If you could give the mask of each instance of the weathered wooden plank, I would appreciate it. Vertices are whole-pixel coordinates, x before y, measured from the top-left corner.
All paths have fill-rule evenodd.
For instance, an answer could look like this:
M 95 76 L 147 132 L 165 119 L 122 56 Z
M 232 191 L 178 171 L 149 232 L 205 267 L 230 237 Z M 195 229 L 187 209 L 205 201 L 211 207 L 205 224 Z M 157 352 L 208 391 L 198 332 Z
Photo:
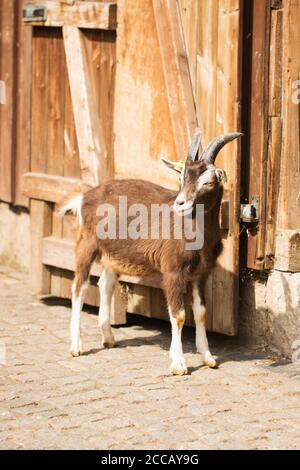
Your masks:
M 218 41 L 219 9 L 218 1 L 199 0 L 198 5 L 199 11 L 198 16 L 199 20 L 198 29 L 197 60 L 197 82 L 196 86 L 197 94 L 197 103 L 198 119 L 201 126 L 203 146 L 216 136 L 217 90 L 217 73 Z M 207 312 L 207 324 L 212 330 L 213 322 L 213 306 L 212 302 L 213 298 L 213 280 L 211 275 L 207 280 L 205 292 Z
M 32 108 L 31 129 L 31 156 L 30 169 L 34 172 L 47 172 L 48 130 L 48 95 L 49 89 L 47 83 L 49 72 L 48 70 L 49 64 L 48 56 L 50 43 L 49 38 L 49 31 L 45 28 L 35 28 L 33 31 L 32 54 L 32 93 L 31 104 Z
M 23 191 L 26 196 L 33 199 L 41 200 L 55 203 L 59 202 L 67 195 L 72 193 L 83 192 L 92 188 L 76 178 L 68 178 L 60 176 L 49 175 L 42 173 L 28 173 L 23 175 Z
M 113 132 L 114 110 L 115 77 L 116 61 L 116 34 L 112 31 L 86 30 L 83 32 L 85 40 L 87 62 L 89 66 L 89 73 L 92 78 L 94 86 L 96 107 L 99 118 L 99 124 L 103 132 L 103 136 L 105 143 L 107 153 L 106 166 L 107 174 L 114 175 L 114 139 Z
M 263 269 L 265 261 L 267 194 L 268 145 L 268 133 L 269 85 L 269 62 L 271 19 L 271 13 L 270 0 L 263 1 L 259 0 L 254 0 L 253 5 L 252 55 L 251 99 L 249 159 L 249 200 L 254 196 L 260 196 L 260 214 L 257 234 L 254 236 L 250 235 L 248 238 L 247 261 L 247 267 L 255 269 Z
M 213 1 L 199 0 L 199 14 L 197 60 L 197 103 L 198 119 L 201 127 L 203 144 L 207 144 L 212 139 L 216 136 L 217 86 L 217 62 L 218 40 L 218 34 L 219 14 L 218 1 Z
M 239 282 L 239 248 L 240 218 L 240 184 L 241 142 L 237 141 L 231 145 L 226 146 L 218 157 L 216 164 L 225 170 L 229 176 L 228 181 L 225 186 L 229 212 L 229 228 L 223 239 L 224 249 L 218 261 L 217 267 L 213 273 L 213 284 L 212 288 L 213 298 L 213 330 L 224 334 L 233 335 L 237 333 L 238 322 Z M 241 53 L 242 5 L 240 0 L 219 0 L 218 41 L 217 64 L 217 76 L 216 131 L 217 135 L 241 130 Z
M 93 80 L 91 76 L 86 58 L 86 54 L 83 33 L 78 29 L 71 26 L 64 26 L 63 31 L 64 41 L 72 101 L 81 166 L 81 176 L 84 182 L 93 186 L 99 184 L 100 179 L 105 179 L 108 175 L 108 170 L 107 153 L 103 130 L 99 120 L 96 104 L 94 100 L 95 94 Z
M 118 0 L 118 24 L 116 82 L 115 93 L 114 136 L 114 152 L 115 158 L 114 162 L 115 174 L 117 178 L 131 177 L 136 178 L 143 178 L 156 183 L 159 177 L 160 184 L 175 188 L 178 188 L 178 176 L 161 163 L 162 156 L 172 160 L 178 159 L 175 146 L 159 47 L 152 4 L 152 0 L 143 0 L 143 2 L 134 0 Z
M 14 0 L 9 0 L 1 3 L 0 20 L 0 41 L 1 45 L 0 66 L 0 79 L 4 82 L 5 90 L 5 104 L 0 104 L 0 198 L 4 201 L 9 202 L 13 202 L 14 182 L 13 173 L 15 153 L 15 145 L 16 139 L 14 121 L 15 123 L 16 111 L 16 45 L 17 30 L 15 26 L 17 11 L 16 4 Z
M 32 71 L 31 67 L 32 45 L 32 28 L 23 25 L 21 10 L 25 0 L 21 0 L 18 4 L 18 15 L 17 64 L 17 105 L 16 128 L 16 142 L 15 173 L 14 202 L 16 205 L 29 207 L 29 200 L 22 194 L 22 178 L 24 173 L 29 171 L 30 167 L 30 142 L 31 132 L 30 128 L 31 124 L 31 89 Z
M 281 161 L 280 193 L 278 223 L 278 228 L 283 229 L 295 230 L 299 229 L 300 211 L 300 180 L 299 176 L 300 160 L 300 117 L 299 113 L 300 99 L 300 89 L 299 85 L 300 73 L 300 57 L 299 53 L 300 33 L 299 22 L 295 19 L 300 18 L 300 0 L 286 0 L 283 2 L 284 8 L 284 36 L 283 49 L 284 53 L 283 68 L 283 88 L 284 92 L 283 101 L 283 149 Z
M 277 222 L 278 206 L 280 183 L 280 168 L 282 145 L 282 117 L 270 117 L 269 144 L 268 172 L 267 191 L 268 191 L 267 204 L 266 250 L 265 269 L 271 269 L 274 267 L 275 251 L 275 241 Z
M 177 2 L 170 0 L 153 0 L 153 6 L 157 32 L 163 67 L 173 131 L 178 158 L 181 159 L 185 157 L 194 131 L 197 126 L 197 119 L 189 66 L 181 24 Z
M 40 5 L 45 5 L 47 9 L 47 17 L 46 21 L 31 21 L 27 23 L 33 26 L 42 26 L 55 27 L 72 26 L 80 28 L 85 28 L 109 30 L 115 30 L 117 23 L 117 6 L 116 2 L 77 1 L 70 3 L 48 0 L 36 2 Z
M 271 28 L 270 51 L 270 74 L 269 97 L 269 116 L 281 116 L 282 90 L 282 51 L 283 53 L 282 44 L 283 12 L 279 10 L 273 10 L 271 17 Z
M 31 222 L 31 270 L 30 268 L 31 282 L 32 286 L 35 292 L 49 295 L 51 287 L 50 270 L 42 263 L 43 242 L 43 238 L 49 236 L 51 232 L 52 226 L 51 219 L 52 221 L 52 215 L 51 204 L 43 201 L 31 200 L 30 208 Z
M 61 29 L 51 28 L 49 31 L 49 41 L 50 43 L 48 57 L 48 77 L 47 82 L 48 90 L 48 120 L 47 125 L 48 129 L 47 150 L 47 174 L 59 176 L 63 176 L 64 168 L 64 161 L 63 157 L 64 147 L 64 126 L 65 94 L 66 70 L 64 47 Z M 63 279 L 60 271 L 56 269 L 51 271 L 51 294 L 59 296 L 61 295 Z M 52 236 L 62 237 L 63 233 L 63 220 L 55 209 L 52 215 Z
M 48 74 L 47 81 L 48 94 L 47 99 L 48 116 L 47 125 L 48 129 L 47 148 L 47 174 L 51 174 L 59 176 L 63 176 L 64 166 L 63 154 L 64 150 L 64 127 L 65 95 L 66 70 L 64 48 L 61 30 L 52 28 L 49 32 Z
M 198 2 L 193 0 L 179 0 L 182 24 L 183 28 L 185 44 L 188 57 L 189 68 L 193 87 L 195 96 L 196 84 L 197 58 L 197 45 L 198 33 L 199 17 L 198 19 L 199 9 Z

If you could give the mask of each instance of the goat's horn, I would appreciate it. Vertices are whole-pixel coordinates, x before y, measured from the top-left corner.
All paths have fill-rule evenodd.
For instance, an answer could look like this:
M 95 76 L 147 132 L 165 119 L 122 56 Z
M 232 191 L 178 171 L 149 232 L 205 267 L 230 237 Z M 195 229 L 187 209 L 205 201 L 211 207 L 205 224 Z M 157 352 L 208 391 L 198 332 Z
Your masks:
M 244 135 L 241 133 L 228 133 L 230 134 L 223 135 L 216 138 L 211 141 L 203 152 L 200 158 L 204 160 L 208 163 L 214 164 L 215 161 L 218 154 L 223 147 L 228 143 Z
M 199 128 L 197 128 L 194 133 L 193 137 L 192 142 L 188 151 L 188 154 L 187 159 L 194 161 L 197 159 L 197 156 L 201 141 L 201 132 Z

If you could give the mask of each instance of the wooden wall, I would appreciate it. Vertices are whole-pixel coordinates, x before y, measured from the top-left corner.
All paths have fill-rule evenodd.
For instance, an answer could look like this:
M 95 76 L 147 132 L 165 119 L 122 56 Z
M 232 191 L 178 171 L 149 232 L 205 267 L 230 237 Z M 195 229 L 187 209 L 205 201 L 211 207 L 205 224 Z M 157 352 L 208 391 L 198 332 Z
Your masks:
M 30 151 L 30 111 L 31 49 L 31 33 L 30 28 L 25 28 L 21 18 L 21 12 L 24 0 L 0 0 L 0 80 L 5 81 L 6 97 L 6 104 L 0 104 L 0 196 L 1 200 L 19 205 L 28 206 L 28 200 L 22 194 L 21 182 L 22 174 L 29 169 Z

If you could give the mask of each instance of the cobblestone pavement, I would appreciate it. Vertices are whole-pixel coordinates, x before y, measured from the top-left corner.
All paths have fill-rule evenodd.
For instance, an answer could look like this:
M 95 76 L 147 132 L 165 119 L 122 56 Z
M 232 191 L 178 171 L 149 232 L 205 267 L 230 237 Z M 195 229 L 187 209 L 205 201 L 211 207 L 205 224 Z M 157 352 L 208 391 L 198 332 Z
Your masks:
M 184 348 L 190 375 L 182 377 L 168 376 L 169 363 L 168 352 L 170 337 L 169 324 L 129 315 L 130 324 L 125 327 L 113 328 L 119 345 L 111 350 L 102 350 L 96 316 L 86 311 L 82 314 L 84 357 L 70 358 L 68 351 L 69 345 L 68 332 L 70 313 L 70 305 L 41 300 L 30 292 L 26 275 L 0 268 L 0 347 L 6 344 L 6 365 L 0 366 L 0 449 L 7 449 L 183 449 L 292 449 L 300 447 L 300 364 L 290 364 L 271 357 L 265 353 L 247 349 L 234 340 L 215 335 L 209 336 L 213 353 L 219 357 L 220 367 L 216 371 L 201 366 L 199 356 L 194 353 L 193 330 L 186 328 L 184 335 Z

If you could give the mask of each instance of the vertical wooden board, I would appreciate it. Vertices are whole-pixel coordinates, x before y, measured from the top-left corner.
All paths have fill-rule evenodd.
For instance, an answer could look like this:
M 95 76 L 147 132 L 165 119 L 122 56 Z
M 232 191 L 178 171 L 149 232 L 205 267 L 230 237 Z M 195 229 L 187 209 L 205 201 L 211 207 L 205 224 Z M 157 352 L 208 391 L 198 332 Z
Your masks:
M 48 93 L 49 89 L 47 84 L 49 74 L 48 72 L 49 62 L 48 58 L 49 44 L 48 32 L 47 28 L 34 28 L 33 32 L 32 55 L 32 112 L 31 135 L 31 171 L 44 173 L 47 172 L 48 146 Z
M 118 0 L 117 66 L 116 73 L 114 132 L 115 136 L 114 153 L 115 159 L 114 164 L 116 177 L 124 177 L 143 178 L 157 183 L 158 175 L 161 184 L 178 188 L 178 177 L 161 163 L 160 158 L 165 155 L 168 159 L 176 160 L 176 154 L 168 105 L 152 4 L 152 0 L 146 0 L 142 2 L 134 0 Z
M 47 147 L 47 173 L 63 177 L 64 165 L 63 155 L 64 151 L 64 122 L 65 100 L 65 86 L 66 74 L 63 41 L 61 30 L 56 28 L 48 28 L 48 38 L 49 46 L 47 71 L 48 71 L 47 85 L 48 91 L 47 95 L 48 99 L 47 105 L 48 111 L 47 128 L 48 126 Z
M 61 289 L 62 279 L 61 270 L 57 269 L 51 269 L 51 294 L 59 297 L 61 294 Z M 63 221 L 61 217 L 57 211 L 53 209 L 52 216 L 52 236 L 59 238 L 61 238 L 63 234 Z
M 179 0 L 182 24 L 184 33 L 185 44 L 187 52 L 189 64 L 191 79 L 195 95 L 196 80 L 197 58 L 197 46 L 198 32 L 199 18 L 198 20 L 199 9 L 198 2 L 194 0 Z M 205 2 L 208 3 L 214 3 L 212 2 Z
M 112 300 L 111 312 L 110 317 L 110 321 L 112 325 L 117 325 L 126 324 L 127 320 L 127 307 L 128 301 L 126 288 L 118 283 L 115 290 Z
M 15 152 L 15 127 L 14 127 L 16 108 L 16 46 L 17 24 L 17 4 L 12 0 L 7 0 L 6 2 L 2 1 L 0 5 L 0 40 L 1 44 L 0 67 L 0 79 L 5 83 L 5 104 L 0 104 L 0 198 L 7 202 L 12 202 L 13 198 L 13 172 Z
M 23 174 L 29 171 L 30 167 L 30 137 L 31 107 L 31 65 L 32 43 L 32 28 L 25 26 L 22 17 L 22 9 L 25 0 L 17 1 L 18 9 L 18 29 L 17 48 L 18 52 L 17 57 L 17 105 L 16 128 L 16 145 L 15 170 L 14 204 L 21 206 L 29 207 L 29 199 L 23 195 L 22 180 Z
M 204 0 L 199 0 L 199 14 L 197 60 L 197 102 L 198 118 L 202 134 L 203 144 L 207 144 L 216 134 L 216 129 L 217 79 L 217 63 L 218 41 L 218 30 L 219 18 L 218 14 L 219 8 L 219 0 L 208 1 Z
M 299 110 L 300 106 L 299 102 L 300 98 L 299 84 L 300 76 L 300 57 L 299 53 L 300 35 L 299 21 L 300 15 L 300 0 L 284 0 L 284 38 L 283 49 L 284 53 L 283 78 L 283 149 L 281 161 L 281 185 L 279 207 L 278 226 L 282 229 L 299 230 L 300 210 L 300 118 Z
M 197 81 L 196 85 L 197 95 L 197 104 L 198 118 L 202 134 L 203 146 L 216 136 L 217 76 L 218 31 L 219 19 L 219 4 L 218 0 L 209 1 L 205 0 L 199 0 L 198 5 L 199 12 L 198 17 L 197 71 Z M 208 330 L 213 330 L 213 294 L 212 290 L 213 286 L 213 280 L 211 275 L 207 280 L 205 294 L 207 312 L 206 321 L 206 326 Z
M 50 272 L 48 268 L 42 264 L 42 242 L 43 238 L 51 234 L 52 226 L 52 209 L 50 204 L 43 201 L 31 200 L 30 212 L 31 214 L 31 270 L 30 268 L 31 282 L 32 286 L 35 292 L 43 294 L 49 294 L 51 291 L 51 283 Z
M 269 89 L 269 109 L 268 113 L 270 117 L 276 116 L 276 117 L 281 115 L 282 91 L 282 52 L 283 54 L 282 46 L 283 36 L 282 38 L 283 28 L 283 11 L 272 10 L 271 15 L 271 27 L 270 50 L 270 75 L 269 82 L 270 80 Z
M 165 85 L 167 94 L 175 144 L 178 159 L 184 159 L 186 155 L 195 129 L 198 125 L 188 60 L 187 51 L 185 46 L 184 35 L 178 3 L 171 0 L 152 0 L 158 39 L 165 81 Z
M 90 73 L 93 78 L 95 98 L 97 105 L 100 126 L 102 127 L 107 151 L 107 158 L 108 174 L 113 176 L 114 170 L 113 145 L 113 127 L 114 105 L 115 72 L 116 54 L 116 37 L 115 32 L 110 32 L 94 30 L 87 30 L 83 32 L 85 39 L 87 58 L 87 62 L 90 68 Z
M 238 296 L 239 282 L 239 258 L 240 206 L 240 149 L 241 143 L 236 141 L 226 146 L 218 157 L 216 164 L 228 172 L 229 178 L 226 187 L 226 192 L 229 203 L 229 231 L 223 239 L 224 249 L 218 261 L 218 265 L 213 274 L 213 331 L 233 335 L 237 333 Z M 216 128 L 217 134 L 240 131 L 241 121 L 241 44 L 242 13 L 240 0 L 219 0 L 219 23 L 217 69 L 217 103 Z
M 64 166 L 64 161 L 63 157 L 64 149 L 64 122 L 65 100 L 65 89 L 66 71 L 63 42 L 61 30 L 56 28 L 48 28 L 48 38 L 49 44 L 47 73 L 48 71 L 47 85 L 48 91 L 47 95 L 48 99 L 48 118 L 47 125 L 48 129 L 47 142 L 47 174 L 53 174 L 59 176 L 63 176 Z M 51 293 L 60 297 L 61 294 L 63 279 L 59 270 L 51 270 Z M 52 235 L 61 238 L 63 234 L 63 227 L 64 221 L 55 209 L 53 212 Z
M 265 260 L 264 265 L 265 269 L 271 269 L 274 267 L 275 255 L 275 241 L 277 222 L 280 180 L 280 167 L 282 144 L 282 75 L 283 71 L 282 67 L 283 49 L 283 10 L 271 9 L 271 16 L 270 56 L 269 75 L 269 129 L 267 183 L 266 231 L 265 254 Z M 278 2 L 276 4 L 279 8 L 283 6 Z
M 267 188 L 268 194 L 267 198 L 268 202 L 267 208 L 266 233 L 266 255 L 265 268 L 269 269 L 273 268 L 275 256 L 275 241 L 277 222 L 278 206 L 280 183 L 280 169 L 282 145 L 282 117 L 275 117 L 270 118 L 269 142 L 268 155 L 269 153 L 268 164 L 268 177 Z
M 249 156 L 249 161 L 248 165 L 249 171 L 249 201 L 252 196 L 260 196 L 259 224 L 257 235 L 248 237 L 247 260 L 247 267 L 255 269 L 263 269 L 265 260 L 266 226 L 266 202 L 268 150 L 268 120 L 269 98 L 269 55 L 271 20 L 271 15 L 270 0 L 263 1 L 259 0 L 253 0 L 252 51 L 252 63 L 250 115 Z

